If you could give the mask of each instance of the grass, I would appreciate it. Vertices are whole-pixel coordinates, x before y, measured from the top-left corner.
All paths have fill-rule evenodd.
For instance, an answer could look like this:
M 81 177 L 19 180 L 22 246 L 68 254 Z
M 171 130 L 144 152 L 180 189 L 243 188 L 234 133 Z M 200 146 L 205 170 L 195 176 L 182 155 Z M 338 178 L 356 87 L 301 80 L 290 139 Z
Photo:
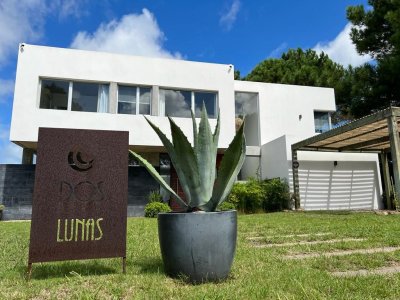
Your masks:
M 121 273 L 121 259 L 106 259 L 34 264 L 31 281 L 26 281 L 24 276 L 27 262 L 30 222 L 0 222 L 0 299 L 121 299 L 304 299 L 400 299 L 400 274 L 346 278 L 333 277 L 329 272 L 364 269 L 371 269 L 400 263 L 400 251 L 389 253 L 359 254 L 337 257 L 322 257 L 298 260 L 288 260 L 283 257 L 289 254 L 324 252 L 345 249 L 373 248 L 387 246 L 400 246 L 400 215 L 377 215 L 373 213 L 347 213 L 292 212 L 282 213 L 247 215 L 239 215 L 237 251 L 230 277 L 225 282 L 196 285 L 188 284 L 181 280 L 168 278 L 164 273 L 158 243 L 156 219 L 128 218 L 127 275 Z M 329 244 L 297 245 L 283 247 L 255 248 L 248 237 L 261 237 L 256 243 L 279 243 L 324 240 L 347 238 L 364 238 L 364 241 L 352 241 Z M 291 236 L 297 234 L 304 236 Z

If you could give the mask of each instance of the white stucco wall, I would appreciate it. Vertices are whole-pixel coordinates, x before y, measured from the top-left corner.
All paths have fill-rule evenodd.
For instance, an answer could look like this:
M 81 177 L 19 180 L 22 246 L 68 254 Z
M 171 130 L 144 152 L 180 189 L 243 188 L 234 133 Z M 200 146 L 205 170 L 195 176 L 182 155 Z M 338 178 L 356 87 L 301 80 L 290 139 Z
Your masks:
M 314 116 L 314 111 L 320 111 L 331 112 L 335 111 L 335 101 L 334 90 L 331 88 L 323 88 L 302 86 L 241 81 L 240 81 L 235 81 L 234 84 L 235 91 L 259 93 L 260 139 L 261 145 L 276 139 L 284 135 L 290 135 L 295 137 L 299 141 L 309 137 L 315 135 Z M 298 118 L 301 114 L 301 119 Z
M 193 62 L 177 60 L 130 56 L 106 53 L 29 45 L 25 43 L 23 51 L 19 52 L 10 136 L 11 141 L 20 141 L 37 142 L 38 127 L 73 128 L 115 130 L 128 130 L 130 134 L 130 145 L 141 146 L 161 146 L 159 139 L 141 115 L 122 115 L 106 113 L 80 112 L 45 109 L 39 109 L 39 78 L 55 78 L 71 80 L 103 82 L 114 82 L 125 84 L 155 86 L 180 89 L 214 91 L 218 93 L 218 101 L 221 113 L 221 133 L 219 141 L 219 148 L 226 148 L 234 135 L 234 103 L 233 68 L 228 65 Z M 191 122 L 190 118 L 174 118 L 191 141 L 192 135 Z M 164 131 L 169 132 L 167 117 L 150 117 Z M 211 120 L 213 126 L 216 120 Z

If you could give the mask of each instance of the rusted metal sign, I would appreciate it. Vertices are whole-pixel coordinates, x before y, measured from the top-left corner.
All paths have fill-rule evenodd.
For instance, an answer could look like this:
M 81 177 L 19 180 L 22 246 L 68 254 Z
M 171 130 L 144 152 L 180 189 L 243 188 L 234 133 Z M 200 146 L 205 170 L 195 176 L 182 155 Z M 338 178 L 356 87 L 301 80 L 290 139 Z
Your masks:
M 32 263 L 52 261 L 117 257 L 126 257 L 126 233 L 128 178 L 128 132 L 111 131 L 40 128 L 37 152 L 37 161 L 32 209 L 32 216 L 28 265 L 30 269 Z

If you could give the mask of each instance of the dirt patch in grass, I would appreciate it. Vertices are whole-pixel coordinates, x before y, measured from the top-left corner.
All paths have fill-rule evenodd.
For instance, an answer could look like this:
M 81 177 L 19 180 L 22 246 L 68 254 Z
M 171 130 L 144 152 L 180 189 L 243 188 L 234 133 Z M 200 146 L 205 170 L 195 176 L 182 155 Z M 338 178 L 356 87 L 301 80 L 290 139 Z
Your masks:
M 398 262 L 392 262 L 390 266 L 387 266 L 373 269 L 369 270 L 364 269 L 347 271 L 335 272 L 331 272 L 332 275 L 338 277 L 353 277 L 360 276 L 381 275 L 388 275 L 393 274 L 400 273 L 400 263 Z
M 319 257 L 323 257 L 342 256 L 356 254 L 363 254 L 382 253 L 393 252 L 399 250 L 400 250 L 400 247 L 383 247 L 379 248 L 359 249 L 350 250 L 336 251 L 329 252 L 315 253 L 304 253 L 288 255 L 285 255 L 284 258 L 289 259 L 303 259 Z
M 318 241 L 302 241 L 298 242 L 278 243 L 258 243 L 254 240 L 253 245 L 255 247 L 261 248 L 280 247 L 293 246 L 302 245 L 306 245 L 327 244 L 331 244 L 343 242 L 355 242 L 364 241 L 367 239 L 361 238 L 345 238 L 341 239 L 322 240 Z
M 279 235 L 274 235 L 268 237 L 270 238 L 290 238 L 301 237 L 320 236 L 325 236 L 333 234 L 329 232 L 325 232 L 327 233 L 316 233 L 298 234 Z M 250 241 L 266 239 L 262 236 L 251 236 L 246 238 L 246 239 Z

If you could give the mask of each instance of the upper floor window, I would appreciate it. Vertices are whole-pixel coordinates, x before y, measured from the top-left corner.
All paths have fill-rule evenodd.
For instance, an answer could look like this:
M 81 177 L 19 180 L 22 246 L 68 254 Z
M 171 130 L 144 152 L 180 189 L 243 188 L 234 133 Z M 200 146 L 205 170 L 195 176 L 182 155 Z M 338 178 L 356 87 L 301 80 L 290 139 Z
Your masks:
M 108 85 L 89 83 L 77 82 L 73 82 L 72 89 L 72 111 L 98 112 L 108 112 L 109 87 Z
M 331 129 L 330 115 L 329 112 L 324 112 L 314 111 L 314 116 L 315 132 L 318 133 L 322 133 L 327 131 Z
M 77 82 L 58 80 L 43 79 L 41 81 L 40 108 L 91 112 L 108 112 L 109 100 L 109 85 L 107 84 Z
M 160 89 L 160 116 L 183 117 L 187 118 L 191 117 L 191 111 L 194 111 L 196 117 L 200 117 L 201 110 L 203 103 L 205 104 L 209 118 L 216 118 L 217 114 L 217 93 L 213 92 L 194 91 L 180 90 L 164 89 Z
M 68 110 L 68 99 L 69 83 L 68 81 L 54 80 L 42 80 L 41 83 L 40 108 L 51 109 Z
M 150 115 L 151 107 L 151 88 L 144 87 L 128 86 L 118 85 L 118 113 L 123 114 L 141 114 Z
M 259 121 L 258 98 L 258 93 L 240 92 L 235 92 L 235 122 L 236 130 L 239 129 L 243 122 L 243 118 L 246 117 L 246 124 L 245 128 L 246 144 L 249 146 L 260 146 Z

